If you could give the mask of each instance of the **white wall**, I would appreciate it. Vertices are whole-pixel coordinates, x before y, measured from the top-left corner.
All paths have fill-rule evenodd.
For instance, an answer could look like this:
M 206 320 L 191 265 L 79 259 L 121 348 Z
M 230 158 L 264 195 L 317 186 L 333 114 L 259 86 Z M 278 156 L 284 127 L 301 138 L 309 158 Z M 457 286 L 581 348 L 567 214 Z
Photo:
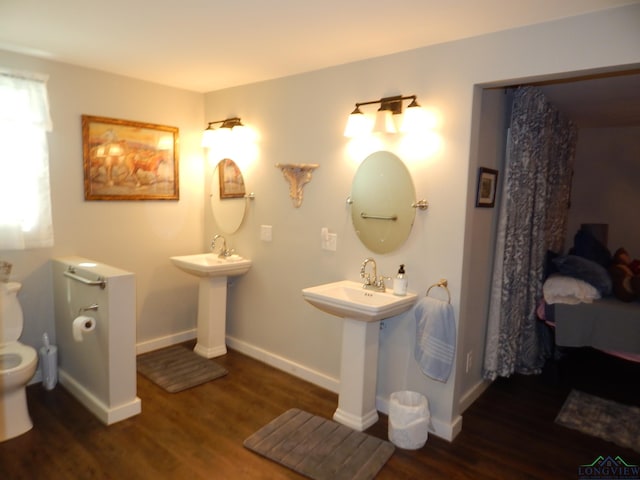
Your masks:
M 567 249 L 573 244 L 573 237 L 582 223 L 605 223 L 609 225 L 608 236 L 608 246 L 612 253 L 623 246 L 633 258 L 640 258 L 640 229 L 635 220 L 637 216 L 636 209 L 640 201 L 640 126 L 628 126 L 626 127 L 590 128 L 579 130 L 569 218 Z
M 334 389 L 338 384 L 341 332 L 339 319 L 324 314 L 302 301 L 301 288 L 343 278 L 357 280 L 361 261 L 370 254 L 355 237 L 345 202 L 358 158 L 353 158 L 341 130 L 354 103 L 396 94 L 417 94 L 421 105 L 436 109 L 443 117 L 439 132 L 444 146 L 436 155 L 416 159 L 401 153 L 412 173 L 418 197 L 429 200 L 430 210 L 418 213 L 409 241 L 392 254 L 374 255 L 382 272 L 393 275 L 399 263 L 407 264 L 410 289 L 422 293 L 440 278 L 448 278 L 460 334 L 456 372 L 446 385 L 427 379 L 420 372 L 412 356 L 415 323 L 407 314 L 386 322 L 381 335 L 378 393 L 380 404 L 395 390 L 410 388 L 428 395 L 435 421 L 443 436 L 458 429 L 459 415 L 473 389 L 481 387 L 480 357 L 467 375 L 461 360 L 470 349 L 479 354 L 484 350 L 485 311 L 488 293 L 490 242 L 495 210 L 474 209 L 476 172 L 482 158 L 472 148 L 472 111 L 481 104 L 474 100 L 474 85 L 508 85 L 523 80 L 566 76 L 640 62 L 639 6 L 630 7 L 444 44 L 281 79 L 212 92 L 205 96 L 206 119 L 214 120 L 236 115 L 260 132 L 260 158 L 244 173 L 248 189 L 257 195 L 240 230 L 228 239 L 238 252 L 255 260 L 253 269 L 234 284 L 230 294 L 228 329 L 231 343 L 238 348 Z M 278 163 L 320 163 L 305 191 L 301 208 L 294 209 L 288 197 L 288 186 L 274 165 Z M 338 251 L 329 253 L 320 249 L 320 229 L 325 226 L 338 235 Z M 267 243 L 258 240 L 261 224 L 273 225 L 273 242 Z M 208 239 L 217 231 L 214 219 L 208 215 L 205 230 Z M 399 145 L 386 143 L 385 148 L 399 152 Z M 473 142 L 474 149 L 481 143 L 475 136 Z
M 24 311 L 25 325 L 22 342 L 40 347 L 43 332 L 47 331 L 54 341 L 53 297 L 50 259 L 57 256 L 76 255 L 91 258 L 135 273 L 137 289 L 137 339 L 140 343 L 194 328 L 196 294 L 191 287 L 196 283 L 169 263 L 168 256 L 201 251 L 203 247 L 203 158 L 199 143 L 203 122 L 203 95 L 68 65 L 0 51 L 0 65 L 7 68 L 39 72 L 49 75 L 48 89 L 54 130 L 49 135 L 51 188 L 55 244 L 53 248 L 22 251 L 0 251 L 0 257 L 14 263 L 13 279 L 24 284 L 19 296 Z M 180 157 L 180 201 L 84 201 L 81 114 L 87 114 L 179 127 Z

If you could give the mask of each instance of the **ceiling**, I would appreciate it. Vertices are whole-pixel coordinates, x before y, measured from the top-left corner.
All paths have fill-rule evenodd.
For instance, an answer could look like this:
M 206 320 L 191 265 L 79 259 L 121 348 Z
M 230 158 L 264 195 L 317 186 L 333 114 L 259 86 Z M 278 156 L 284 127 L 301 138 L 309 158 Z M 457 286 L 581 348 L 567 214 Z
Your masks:
M 45 7 L 42 0 L 0 0 L 0 49 L 21 53 L 199 92 L 204 92 L 276 78 L 440 43 L 635 3 L 640 0 L 394 0 L 329 0 L 315 1 L 293 0 L 183 0 L 179 1 L 117 0 L 102 3 L 95 0 L 57 0 Z

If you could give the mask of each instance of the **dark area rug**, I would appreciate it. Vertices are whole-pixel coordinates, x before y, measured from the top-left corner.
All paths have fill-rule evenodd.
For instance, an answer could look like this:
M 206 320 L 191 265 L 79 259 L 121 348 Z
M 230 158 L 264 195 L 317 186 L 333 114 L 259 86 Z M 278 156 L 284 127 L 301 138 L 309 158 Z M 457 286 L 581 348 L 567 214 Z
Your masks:
M 184 346 L 178 345 L 137 356 L 137 371 L 162 388 L 171 393 L 175 393 L 207 382 L 225 375 L 229 372 L 212 360 L 200 356 Z
M 323 418 L 298 409 L 290 409 L 253 434 L 244 441 L 245 447 L 259 454 L 314 480 L 372 480 L 394 452 L 395 448 L 391 443 Z
M 577 390 L 572 390 L 555 420 L 560 425 L 615 443 L 620 446 L 640 452 L 640 408 L 623 404 L 591 395 Z

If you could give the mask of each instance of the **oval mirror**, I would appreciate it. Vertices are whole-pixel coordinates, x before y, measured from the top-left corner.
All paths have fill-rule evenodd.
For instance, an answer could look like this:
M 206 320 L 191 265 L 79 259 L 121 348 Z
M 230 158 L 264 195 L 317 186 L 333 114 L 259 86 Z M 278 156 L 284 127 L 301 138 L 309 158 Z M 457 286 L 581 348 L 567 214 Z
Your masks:
M 353 225 L 359 238 L 368 249 L 376 253 L 389 253 L 401 246 L 407 239 L 415 219 L 415 208 L 411 207 L 415 200 L 415 190 L 410 173 L 403 162 L 394 153 L 379 151 L 368 156 L 359 167 L 354 177 L 351 192 L 351 215 Z
M 246 207 L 245 188 L 243 176 L 239 168 L 233 160 L 229 159 L 223 159 L 217 165 L 214 172 L 211 184 L 211 206 L 215 221 L 222 232 L 229 234 L 236 232 L 240 226 L 243 220 Z

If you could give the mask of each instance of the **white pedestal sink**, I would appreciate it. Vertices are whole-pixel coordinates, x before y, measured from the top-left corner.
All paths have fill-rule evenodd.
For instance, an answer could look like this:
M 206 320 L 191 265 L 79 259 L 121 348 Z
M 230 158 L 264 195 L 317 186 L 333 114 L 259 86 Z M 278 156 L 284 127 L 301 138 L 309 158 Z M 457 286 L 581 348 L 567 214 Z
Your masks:
M 197 320 L 197 341 L 194 351 L 205 358 L 214 358 L 227 353 L 225 338 L 226 334 L 226 309 L 227 277 L 232 276 L 238 276 L 247 272 L 251 266 L 251 261 L 235 255 L 223 259 L 214 254 L 196 254 L 192 255 L 170 257 L 172 263 L 185 272 L 200 277 L 199 286 Z
M 379 344 L 379 321 L 399 314 L 411 308 L 418 298 L 414 293 L 409 293 L 405 296 L 396 296 L 390 293 L 364 289 L 361 284 L 351 281 L 340 281 L 332 283 L 303 289 L 302 294 L 306 301 L 323 311 L 343 318 L 343 329 L 340 383 L 338 407 L 333 416 L 334 420 L 359 431 L 365 430 L 379 420 L 376 405 L 377 364 Z

